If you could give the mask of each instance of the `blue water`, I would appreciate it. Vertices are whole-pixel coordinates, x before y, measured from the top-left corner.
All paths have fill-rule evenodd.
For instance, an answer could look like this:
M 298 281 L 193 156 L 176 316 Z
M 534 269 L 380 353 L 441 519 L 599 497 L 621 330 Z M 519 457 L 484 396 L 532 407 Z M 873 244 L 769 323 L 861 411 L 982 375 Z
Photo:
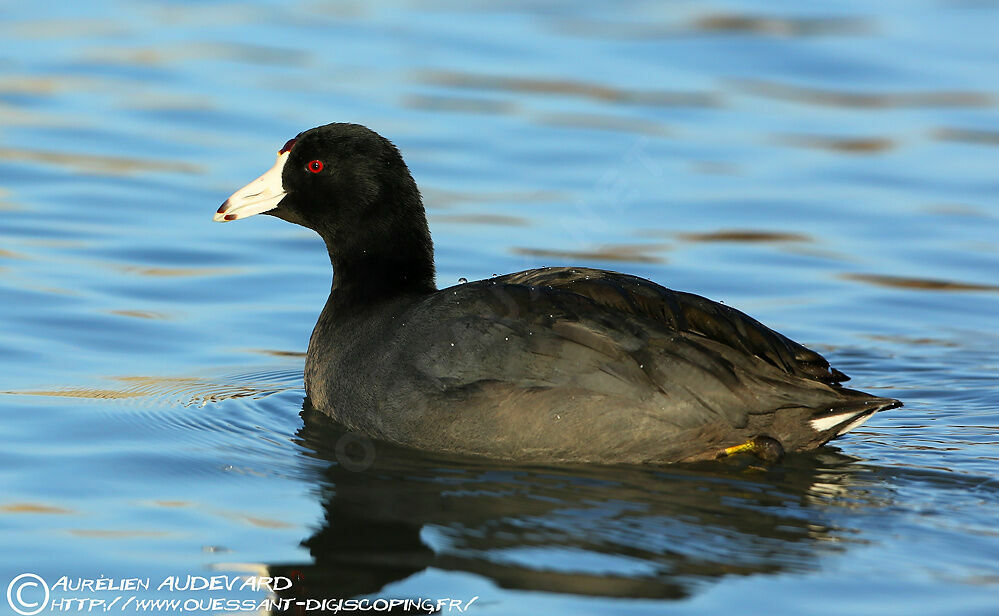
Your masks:
M 469 614 L 799 613 L 804 614 L 995 614 L 999 605 L 999 238 L 999 2 L 795 2 L 310 2 L 240 3 L 89 2 L 9 5 L 0 17 L 0 549 L 0 587 L 25 571 L 56 579 L 231 575 L 248 572 L 291 576 L 311 598 L 477 598 Z M 576 264 L 626 271 L 725 302 L 823 353 L 861 389 L 903 399 L 905 408 L 881 414 L 833 445 L 767 470 L 708 466 L 673 468 L 513 467 L 421 455 L 355 439 L 302 410 L 304 349 L 332 276 L 322 243 L 309 232 L 268 217 L 219 226 L 210 217 L 223 198 L 270 166 L 274 150 L 299 131 L 334 120 L 364 123 L 397 142 L 423 191 L 436 244 L 439 285 L 538 266 Z M 139 597 L 205 598 L 208 594 L 148 590 Z

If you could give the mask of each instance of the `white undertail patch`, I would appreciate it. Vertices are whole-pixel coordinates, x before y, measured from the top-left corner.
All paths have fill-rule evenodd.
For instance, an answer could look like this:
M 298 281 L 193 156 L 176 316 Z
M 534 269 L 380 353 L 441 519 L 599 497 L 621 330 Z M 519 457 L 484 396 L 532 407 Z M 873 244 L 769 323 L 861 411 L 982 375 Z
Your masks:
M 823 432 L 851 420 L 858 414 L 864 411 L 851 411 L 833 415 L 816 418 L 809 421 L 810 426 L 817 432 Z M 839 434 L 855 427 L 851 426 Z M 865 417 L 862 421 L 867 419 Z
M 838 435 L 842 435 L 853 430 L 861 425 L 874 415 L 872 411 L 855 418 L 851 423 L 839 430 Z

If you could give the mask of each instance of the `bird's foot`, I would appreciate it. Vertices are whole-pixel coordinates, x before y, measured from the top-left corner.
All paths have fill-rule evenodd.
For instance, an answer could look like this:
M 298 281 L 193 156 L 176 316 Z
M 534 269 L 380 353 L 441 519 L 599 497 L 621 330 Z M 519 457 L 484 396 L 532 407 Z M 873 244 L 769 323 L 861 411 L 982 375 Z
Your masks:
M 754 455 L 763 461 L 769 464 L 777 463 L 783 458 L 785 451 L 781 443 L 777 439 L 763 435 L 758 435 L 745 443 L 727 448 L 718 454 L 717 458 L 722 458 L 741 453 L 746 453 Z

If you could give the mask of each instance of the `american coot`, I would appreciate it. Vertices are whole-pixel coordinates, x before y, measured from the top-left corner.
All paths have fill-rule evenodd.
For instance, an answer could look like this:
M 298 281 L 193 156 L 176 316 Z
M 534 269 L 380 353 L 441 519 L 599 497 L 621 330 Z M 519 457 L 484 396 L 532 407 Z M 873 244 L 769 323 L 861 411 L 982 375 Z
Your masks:
M 787 451 L 810 450 L 858 426 L 877 411 L 899 406 L 900 402 L 841 387 L 847 376 L 831 367 L 823 357 L 730 307 L 626 274 L 579 267 L 542 268 L 436 289 L 432 240 L 418 188 L 395 145 L 359 124 L 335 123 L 305 131 L 279 149 L 275 166 L 234 194 L 217 210 L 215 221 L 232 221 L 264 212 L 314 230 L 325 240 L 334 271 L 332 290 L 310 339 L 304 381 L 309 402 L 347 427 L 375 438 L 418 449 L 528 461 L 627 463 L 694 461 L 745 451 L 770 460 Z

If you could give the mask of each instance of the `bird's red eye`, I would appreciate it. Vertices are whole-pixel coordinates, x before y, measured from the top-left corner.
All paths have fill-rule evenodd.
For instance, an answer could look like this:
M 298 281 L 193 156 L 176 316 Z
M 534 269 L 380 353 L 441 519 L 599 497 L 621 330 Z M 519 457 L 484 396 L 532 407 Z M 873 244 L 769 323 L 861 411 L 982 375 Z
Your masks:
M 318 160 L 313 160 L 309 162 L 307 166 L 307 170 L 313 173 L 319 173 L 324 167 L 323 161 L 316 159 Z

